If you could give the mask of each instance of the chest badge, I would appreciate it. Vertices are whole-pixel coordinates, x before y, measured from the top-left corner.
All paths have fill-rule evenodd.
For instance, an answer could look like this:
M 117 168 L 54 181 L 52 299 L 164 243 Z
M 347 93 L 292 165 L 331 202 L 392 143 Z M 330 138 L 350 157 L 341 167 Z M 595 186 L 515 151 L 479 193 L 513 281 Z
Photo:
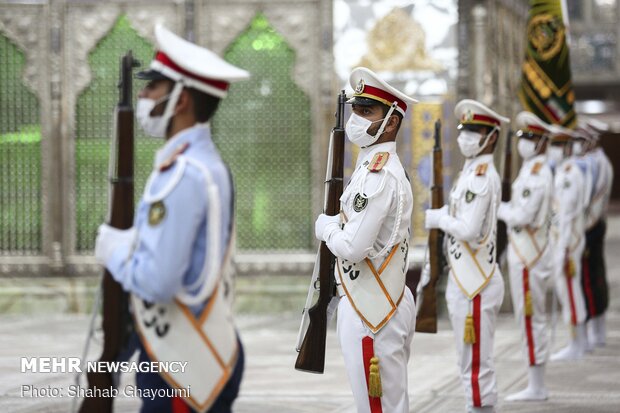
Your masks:
M 475 194 L 472 192 L 468 190 L 466 193 L 465 198 L 466 202 L 468 203 L 472 202 L 475 198 Z
M 360 212 L 365 209 L 366 205 L 367 207 L 368 199 L 359 193 L 354 197 L 353 208 L 355 212 Z
M 158 201 L 150 205 L 148 217 L 148 221 L 149 225 L 154 226 L 158 225 L 164 218 L 166 214 L 166 209 L 163 201 Z
M 529 189 L 525 189 L 523 192 L 522 196 L 525 197 L 523 198 L 529 197 L 530 193 L 530 190 Z

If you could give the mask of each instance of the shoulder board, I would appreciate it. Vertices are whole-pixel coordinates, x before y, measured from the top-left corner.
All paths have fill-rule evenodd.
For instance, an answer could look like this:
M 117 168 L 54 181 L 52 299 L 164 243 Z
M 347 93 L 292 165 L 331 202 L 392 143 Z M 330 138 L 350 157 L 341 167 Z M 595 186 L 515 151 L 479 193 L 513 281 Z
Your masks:
M 476 167 L 475 174 L 477 176 L 482 176 L 486 174 L 488 168 L 488 164 L 486 163 L 482 163 L 484 164 L 481 164 Z
M 564 169 L 566 171 L 564 172 L 569 172 L 571 169 L 571 164 L 567 164 Z
M 372 160 L 368 166 L 369 167 L 367 167 L 370 172 L 378 172 L 384 167 L 388 160 L 389 156 L 389 152 L 380 152 L 376 154 L 375 154 Z
M 171 168 L 174 164 L 179 155 L 181 155 L 189 147 L 189 143 L 187 142 L 178 146 L 173 153 L 168 159 L 161 163 L 159 167 L 159 171 L 162 172 L 167 170 Z
M 531 170 L 531 173 L 534 174 L 538 174 L 540 171 L 543 165 L 542 162 L 536 162 L 533 166 Z

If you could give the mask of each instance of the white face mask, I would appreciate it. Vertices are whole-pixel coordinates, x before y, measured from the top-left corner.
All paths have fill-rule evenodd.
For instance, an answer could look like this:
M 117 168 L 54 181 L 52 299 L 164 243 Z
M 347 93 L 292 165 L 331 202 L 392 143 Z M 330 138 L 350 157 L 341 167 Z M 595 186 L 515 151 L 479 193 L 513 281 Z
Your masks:
M 145 98 L 139 98 L 136 107 L 136 117 L 141 127 L 148 136 L 158 138 L 163 138 L 165 135 L 168 122 L 169 119 L 165 119 L 164 116 L 151 116 L 150 114 L 157 105 L 169 98 L 170 94 L 163 97 L 157 100 Z
M 485 137 L 484 142 L 480 145 L 480 140 L 483 135 L 477 132 L 471 131 L 464 129 L 462 130 L 457 138 L 457 142 L 460 150 L 464 157 L 469 158 L 477 156 L 486 146 L 492 134 L 497 130 L 495 126 Z
M 396 107 L 394 103 L 390 108 L 385 117 L 379 120 L 371 121 L 356 114 L 352 113 L 345 127 L 345 131 L 348 138 L 352 143 L 362 148 L 368 147 L 376 142 L 383 133 L 387 122 Z M 381 121 L 383 121 L 376 134 L 373 136 L 367 133 L 372 124 Z
M 558 164 L 563 160 L 564 156 L 564 150 L 563 146 L 555 146 L 551 145 L 548 150 L 547 153 L 549 160 L 553 162 L 557 165 Z
M 373 136 L 368 134 L 367 131 L 373 123 L 382 121 L 385 119 L 380 119 L 375 121 L 371 121 L 353 113 L 350 117 L 345 128 L 346 134 L 349 140 L 354 144 L 362 148 L 366 147 L 374 143 L 384 131 L 379 131 Z
M 171 93 L 156 100 L 145 98 L 139 98 L 137 102 L 135 115 L 140 125 L 147 135 L 156 138 L 165 138 L 168 125 L 170 120 L 174 114 L 174 110 L 183 87 L 182 83 L 177 82 Z M 155 107 L 166 100 L 168 100 L 164 109 L 163 115 L 159 116 L 151 116 L 150 114 Z
M 519 154 L 522 158 L 527 160 L 536 155 L 537 149 L 537 145 L 534 141 L 527 139 L 522 138 L 518 140 L 517 149 Z

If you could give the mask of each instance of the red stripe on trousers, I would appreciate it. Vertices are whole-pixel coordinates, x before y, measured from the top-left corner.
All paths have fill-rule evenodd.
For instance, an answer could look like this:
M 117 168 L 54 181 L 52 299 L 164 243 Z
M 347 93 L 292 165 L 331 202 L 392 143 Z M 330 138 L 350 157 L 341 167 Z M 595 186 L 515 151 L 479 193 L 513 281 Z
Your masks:
M 593 292 L 592 292 L 590 275 L 589 262 L 588 258 L 584 257 L 582 259 L 582 264 L 584 280 L 583 284 L 584 286 L 585 295 L 589 310 L 590 316 L 593 317 L 597 314 L 596 309 Z
M 531 316 L 525 315 L 526 305 L 526 300 L 527 294 L 530 290 L 529 285 L 529 272 L 527 267 L 523 267 L 523 283 L 524 305 L 525 324 L 527 341 L 529 358 L 529 365 L 532 366 L 536 365 L 535 353 L 535 349 L 532 329 Z M 532 312 L 534 306 L 532 301 Z
M 172 413 L 190 413 L 190 409 L 188 405 L 184 402 L 182 398 L 178 397 L 173 397 L 171 400 Z
M 567 283 L 567 288 L 569 297 L 569 301 L 571 313 L 571 321 L 572 325 L 577 325 L 576 311 L 573 293 L 572 282 L 572 278 L 570 274 L 569 273 L 568 269 L 565 270 L 565 275 Z
M 480 361 L 480 348 L 481 336 L 480 332 L 481 316 L 481 295 L 477 294 L 473 301 L 473 318 L 476 342 L 472 346 L 472 370 L 471 379 L 473 398 L 473 407 L 481 407 L 481 401 L 479 381 Z
M 373 339 L 367 336 L 362 339 L 363 362 L 367 386 L 367 390 L 369 386 L 369 375 L 370 359 L 374 356 L 374 352 Z M 370 409 L 371 413 L 382 413 L 381 398 L 379 397 L 369 397 Z

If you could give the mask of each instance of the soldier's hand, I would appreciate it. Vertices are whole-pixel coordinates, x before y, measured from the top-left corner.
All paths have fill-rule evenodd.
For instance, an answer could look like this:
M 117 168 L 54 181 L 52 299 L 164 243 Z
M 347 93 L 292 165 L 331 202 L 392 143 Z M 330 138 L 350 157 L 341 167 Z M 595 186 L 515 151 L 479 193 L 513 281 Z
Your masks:
M 510 207 L 509 208 L 509 203 L 505 202 L 502 202 L 498 208 L 497 217 L 499 220 L 506 221 L 509 215 L 509 211 Z
M 423 287 L 424 287 L 429 283 L 430 279 L 430 262 L 426 261 L 421 271 L 421 273 L 420 280 L 418 284 L 417 291 L 421 291 Z
M 425 211 L 425 229 L 431 229 L 438 228 L 440 219 L 444 216 L 448 215 L 448 206 L 444 205 L 441 209 L 429 209 Z
M 338 215 L 333 216 L 329 216 L 325 214 L 320 214 L 317 219 L 315 223 L 315 234 L 316 238 L 320 241 L 325 241 L 324 236 L 325 230 L 329 225 L 334 224 L 339 226 L 340 222 L 340 216 Z
M 98 229 L 97 237 L 95 243 L 95 257 L 100 264 L 105 265 L 112 256 L 117 248 L 124 246 L 132 247 L 137 235 L 137 231 L 133 228 L 126 230 L 120 230 L 112 227 L 106 224 L 102 224 Z

